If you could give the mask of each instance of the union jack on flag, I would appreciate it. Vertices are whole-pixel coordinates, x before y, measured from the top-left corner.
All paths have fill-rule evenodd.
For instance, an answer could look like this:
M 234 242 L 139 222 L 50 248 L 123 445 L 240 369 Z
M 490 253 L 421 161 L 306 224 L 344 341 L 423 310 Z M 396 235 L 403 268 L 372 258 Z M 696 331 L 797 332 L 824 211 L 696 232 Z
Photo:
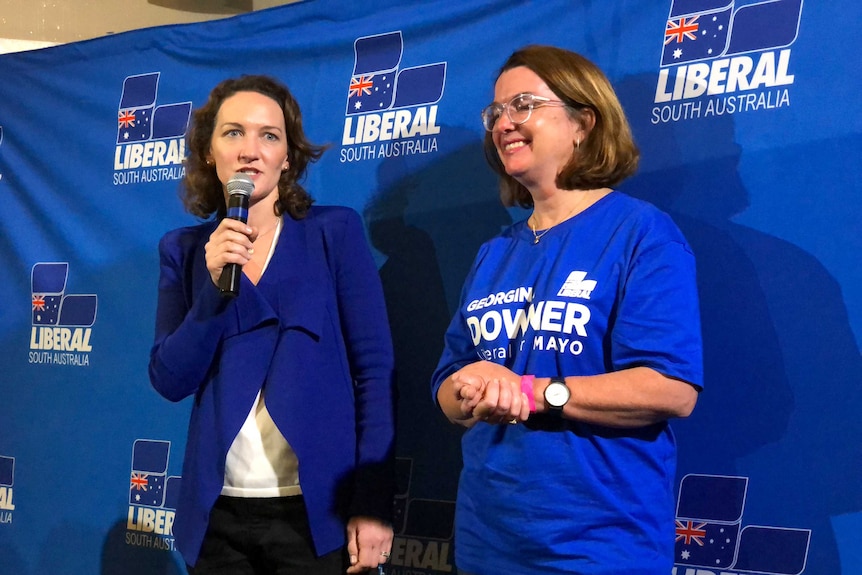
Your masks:
M 119 127 L 123 128 L 134 127 L 136 118 L 135 117 L 135 112 L 132 110 L 120 110 L 118 113 L 118 121 Z
M 131 485 L 134 489 L 139 490 L 147 491 L 148 481 L 148 477 L 146 474 L 142 474 L 132 473 L 131 478 Z
M 699 15 L 688 18 L 683 17 L 678 20 L 669 20 L 666 27 L 664 44 L 666 45 L 675 40 L 677 44 L 683 42 L 685 39 L 696 40 L 697 38 L 694 33 L 698 31 L 700 25 L 697 22 Z
M 373 75 L 368 77 L 360 76 L 351 78 L 348 97 L 367 95 L 371 95 L 371 89 L 373 86 Z
M 676 519 L 676 541 L 685 540 L 683 544 L 688 545 L 692 543 L 692 541 L 702 547 L 704 545 L 703 538 L 707 535 L 705 528 L 707 524 L 706 522 L 695 525 L 693 521 L 687 521 L 684 523 Z
M 44 311 L 46 303 L 44 296 L 40 295 L 35 295 L 34 293 L 32 304 L 34 310 Z

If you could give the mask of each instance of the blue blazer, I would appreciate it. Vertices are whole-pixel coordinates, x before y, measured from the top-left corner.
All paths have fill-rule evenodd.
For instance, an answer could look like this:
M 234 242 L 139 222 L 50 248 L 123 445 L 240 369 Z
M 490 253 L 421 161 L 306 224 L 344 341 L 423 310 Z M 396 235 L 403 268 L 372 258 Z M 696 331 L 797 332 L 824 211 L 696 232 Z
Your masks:
M 298 457 L 300 479 L 316 551 L 321 555 L 345 545 L 345 519 L 361 514 L 391 521 L 394 480 L 393 468 L 394 444 L 393 351 L 381 285 L 358 214 L 349 208 L 313 206 L 305 219 L 295 220 L 286 215 L 278 242 L 269 265 L 256 287 L 242 274 L 239 297 L 223 299 L 205 267 L 204 246 L 217 223 L 211 222 L 168 232 L 159 243 L 160 271 L 155 337 L 148 370 L 153 388 L 172 402 L 193 396 L 178 508 L 173 528 L 176 544 L 188 564 L 195 565 L 208 523 L 210 511 L 223 486 L 225 458 L 260 389 L 265 386 L 268 412 Z

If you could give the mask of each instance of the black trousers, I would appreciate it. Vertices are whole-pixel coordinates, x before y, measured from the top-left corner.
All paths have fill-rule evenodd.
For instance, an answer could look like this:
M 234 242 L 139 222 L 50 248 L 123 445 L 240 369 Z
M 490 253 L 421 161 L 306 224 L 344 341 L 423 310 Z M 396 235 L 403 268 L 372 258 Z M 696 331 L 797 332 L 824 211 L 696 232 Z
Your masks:
M 189 575 L 343 575 L 347 567 L 345 549 L 339 549 L 318 558 L 315 553 L 308 523 L 304 501 L 301 496 L 270 498 L 241 498 L 220 496 L 211 512 L 209 525 L 203 541 L 199 557 L 194 567 L 188 567 Z

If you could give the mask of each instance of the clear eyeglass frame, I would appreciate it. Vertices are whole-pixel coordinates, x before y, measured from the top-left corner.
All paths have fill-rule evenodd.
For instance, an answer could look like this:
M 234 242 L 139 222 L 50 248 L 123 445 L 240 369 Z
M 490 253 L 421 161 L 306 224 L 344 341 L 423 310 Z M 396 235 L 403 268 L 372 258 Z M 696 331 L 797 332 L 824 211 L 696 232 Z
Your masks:
M 521 125 L 529 120 L 534 109 L 546 106 L 552 106 L 571 107 L 568 103 L 536 95 L 528 92 L 524 92 L 516 95 L 508 102 L 504 104 L 493 103 L 484 108 L 481 113 L 482 122 L 486 131 L 492 132 L 497 121 L 501 117 L 504 110 L 510 122 L 516 125 Z

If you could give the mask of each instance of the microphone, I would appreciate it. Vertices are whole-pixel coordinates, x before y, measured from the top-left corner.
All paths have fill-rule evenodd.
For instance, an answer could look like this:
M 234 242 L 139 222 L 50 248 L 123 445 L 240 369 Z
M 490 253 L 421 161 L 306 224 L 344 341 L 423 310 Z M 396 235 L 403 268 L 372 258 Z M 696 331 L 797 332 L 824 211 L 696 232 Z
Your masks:
M 229 196 L 226 217 L 247 224 L 248 215 L 249 199 L 254 189 L 254 183 L 249 175 L 242 173 L 237 173 L 229 179 L 226 188 Z M 235 263 L 229 263 L 223 269 L 219 281 L 219 288 L 223 297 L 236 297 L 239 293 L 241 266 Z

